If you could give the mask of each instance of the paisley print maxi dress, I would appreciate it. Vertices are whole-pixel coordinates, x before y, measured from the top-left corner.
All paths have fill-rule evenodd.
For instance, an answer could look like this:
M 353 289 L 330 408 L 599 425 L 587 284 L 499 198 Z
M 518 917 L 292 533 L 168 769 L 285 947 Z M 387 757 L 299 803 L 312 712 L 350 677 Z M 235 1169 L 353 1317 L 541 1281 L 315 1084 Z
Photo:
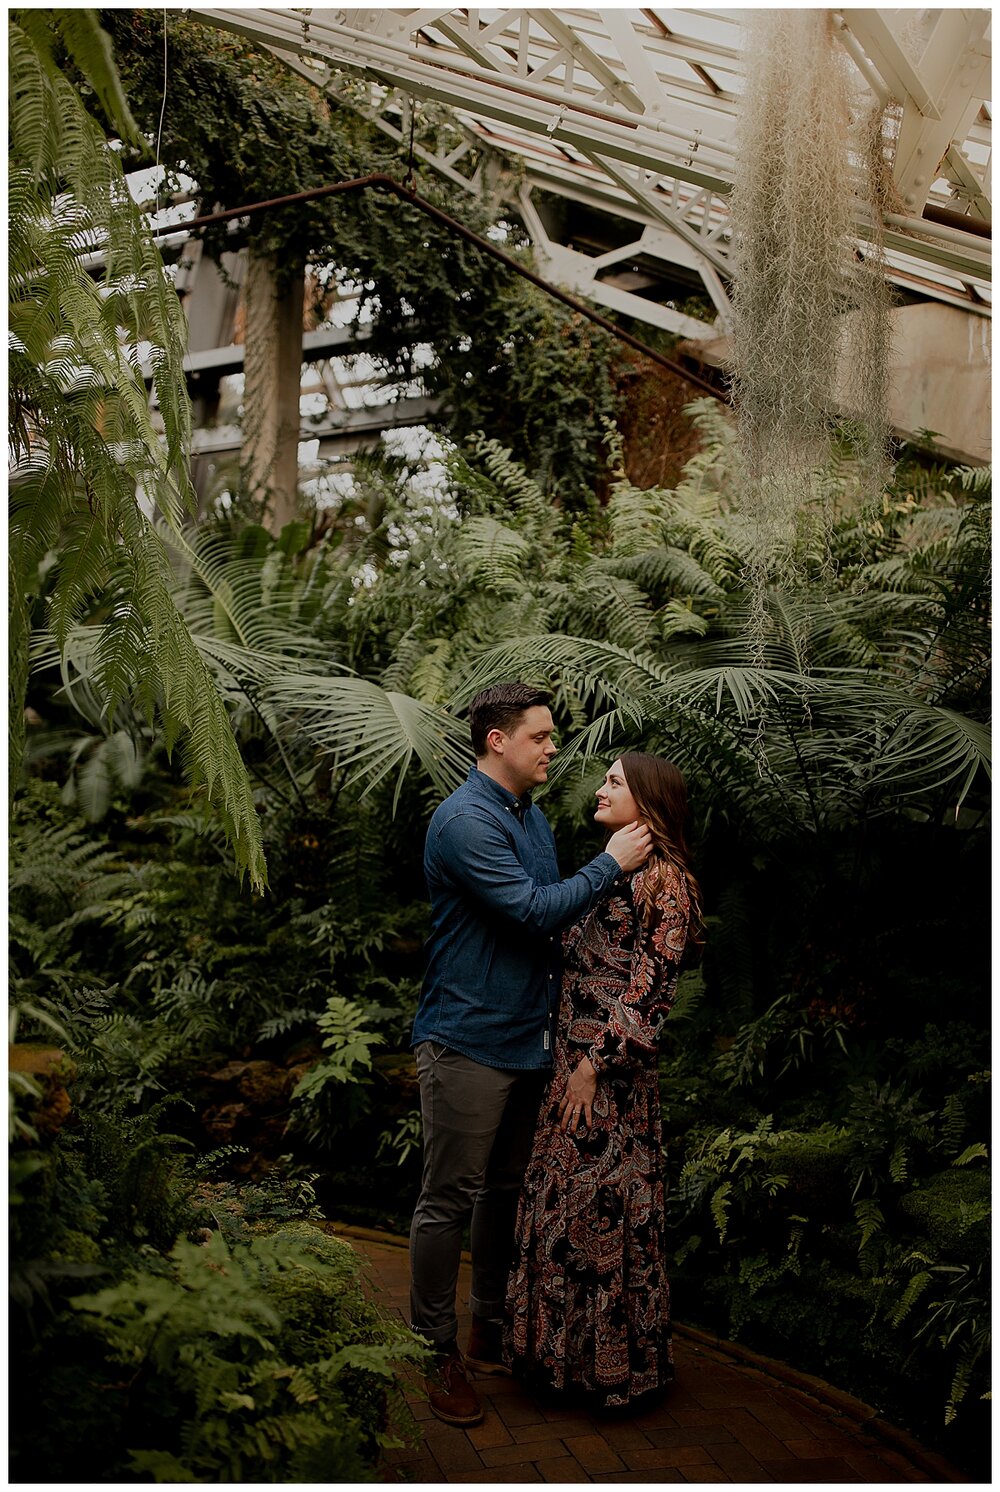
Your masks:
M 658 1032 L 673 1000 L 691 909 L 684 875 L 670 866 L 648 922 L 635 904 L 644 873 L 636 872 L 621 893 L 611 895 L 564 935 L 565 964 L 552 1082 L 541 1111 L 518 1213 L 514 1264 L 508 1283 L 505 1340 L 507 1361 L 530 1387 L 560 1391 L 575 1390 L 610 1408 L 628 1405 L 663 1390 L 673 1377 L 668 1282 L 665 1271 L 665 1227 L 657 1053 Z M 592 1128 L 563 1134 L 557 1116 L 568 1076 L 586 1054 L 598 1073 Z

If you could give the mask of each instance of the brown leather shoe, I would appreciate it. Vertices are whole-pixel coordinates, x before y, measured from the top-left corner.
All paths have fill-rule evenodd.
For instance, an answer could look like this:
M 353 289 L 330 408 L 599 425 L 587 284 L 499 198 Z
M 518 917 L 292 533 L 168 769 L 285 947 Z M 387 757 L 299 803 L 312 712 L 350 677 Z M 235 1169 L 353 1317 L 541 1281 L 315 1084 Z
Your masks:
M 438 1353 L 433 1371 L 425 1380 L 429 1406 L 436 1417 L 449 1424 L 468 1426 L 477 1424 L 485 1417 L 477 1392 L 468 1379 L 464 1362 L 456 1344 Z
M 479 1374 L 511 1376 L 511 1369 L 503 1362 L 502 1347 L 502 1327 L 500 1323 L 473 1314 L 468 1346 L 465 1356 L 466 1364 Z

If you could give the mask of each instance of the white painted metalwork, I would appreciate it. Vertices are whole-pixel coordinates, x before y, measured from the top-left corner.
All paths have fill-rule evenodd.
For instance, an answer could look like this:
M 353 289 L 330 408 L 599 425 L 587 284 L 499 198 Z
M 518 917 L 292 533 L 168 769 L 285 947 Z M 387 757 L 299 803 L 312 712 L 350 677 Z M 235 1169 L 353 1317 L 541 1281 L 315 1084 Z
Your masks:
M 719 331 L 675 308 L 687 285 L 707 293 L 725 329 L 729 254 L 727 197 L 734 179 L 733 129 L 743 82 L 740 10 L 605 9 L 195 9 L 188 14 L 266 45 L 340 101 L 358 109 L 405 147 L 413 106 L 443 104 L 455 115 L 455 144 L 438 154 L 416 146 L 414 156 L 458 186 L 507 198 L 522 215 L 542 261 L 560 282 L 630 315 L 694 338 Z M 891 278 L 912 293 L 989 314 L 990 244 L 981 227 L 990 220 L 990 11 L 982 9 L 872 10 L 832 11 L 839 38 L 875 97 L 901 107 L 894 180 L 905 210 L 886 221 Z M 562 200 L 566 214 L 586 212 L 597 229 L 585 245 L 554 223 L 544 201 Z M 948 210 L 945 223 L 922 216 L 927 208 Z M 504 168 L 514 159 L 522 168 L 520 182 Z M 872 225 L 858 222 L 859 240 L 870 234 Z

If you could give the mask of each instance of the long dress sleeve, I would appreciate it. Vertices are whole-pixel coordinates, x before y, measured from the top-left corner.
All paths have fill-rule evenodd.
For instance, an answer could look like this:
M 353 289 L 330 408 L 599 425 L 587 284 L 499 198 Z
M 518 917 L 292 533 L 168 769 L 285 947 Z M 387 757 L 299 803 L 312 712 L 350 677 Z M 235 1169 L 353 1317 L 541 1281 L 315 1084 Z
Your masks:
M 641 896 L 643 872 L 637 872 L 632 881 L 633 915 L 635 919 L 635 934 L 628 983 L 610 1004 L 606 1026 L 586 1052 L 597 1073 L 622 1074 L 634 1067 L 655 1061 L 660 1030 L 672 1004 L 687 937 L 690 904 L 684 875 L 670 864 L 648 917 Z

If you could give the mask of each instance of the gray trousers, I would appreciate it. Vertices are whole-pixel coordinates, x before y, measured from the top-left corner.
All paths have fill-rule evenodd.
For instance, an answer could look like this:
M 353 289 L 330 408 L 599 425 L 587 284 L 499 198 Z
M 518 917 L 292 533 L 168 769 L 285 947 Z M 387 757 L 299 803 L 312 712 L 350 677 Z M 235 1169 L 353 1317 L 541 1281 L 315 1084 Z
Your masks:
M 513 1239 L 520 1188 L 531 1150 L 536 1119 L 549 1074 L 545 1071 L 513 1071 L 486 1066 L 429 1040 L 416 1047 L 416 1064 L 420 1084 L 424 1154 L 422 1185 L 410 1231 L 411 1327 L 433 1342 L 450 1342 L 457 1334 L 456 1293 L 464 1228 L 469 1224 L 472 1265 L 471 1309 L 475 1315 L 495 1319 L 502 1315 L 513 1249 Z

